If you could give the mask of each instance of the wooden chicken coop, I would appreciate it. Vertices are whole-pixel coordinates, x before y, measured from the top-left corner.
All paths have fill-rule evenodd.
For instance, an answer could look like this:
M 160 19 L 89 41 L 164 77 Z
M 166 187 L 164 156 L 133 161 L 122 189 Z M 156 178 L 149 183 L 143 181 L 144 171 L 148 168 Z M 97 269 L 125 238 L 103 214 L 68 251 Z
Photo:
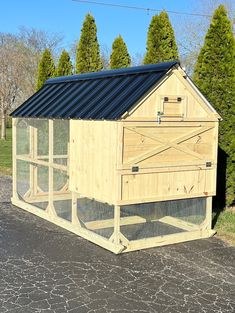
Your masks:
M 215 233 L 211 228 L 212 211 L 212 198 L 216 190 L 217 147 L 218 141 L 218 124 L 220 117 L 199 91 L 177 62 L 167 62 L 158 64 L 49 79 L 42 88 L 12 113 L 13 121 L 13 192 L 12 203 L 19 207 L 54 223 L 115 253 L 119 253 L 163 245 L 210 237 Z

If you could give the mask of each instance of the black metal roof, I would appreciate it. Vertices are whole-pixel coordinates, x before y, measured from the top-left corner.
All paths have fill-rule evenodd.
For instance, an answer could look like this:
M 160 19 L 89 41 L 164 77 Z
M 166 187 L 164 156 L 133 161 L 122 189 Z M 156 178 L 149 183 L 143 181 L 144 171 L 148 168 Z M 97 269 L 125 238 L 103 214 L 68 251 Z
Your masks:
M 53 78 L 46 81 L 42 88 L 15 110 L 11 114 L 12 117 L 52 118 L 58 118 L 67 119 L 71 118 L 78 119 L 92 119 L 99 120 L 101 119 L 114 120 L 120 119 L 123 114 L 127 111 L 142 97 L 158 82 L 162 79 L 169 70 L 179 63 L 175 61 L 134 67 L 124 69 L 112 70 L 63 77 Z

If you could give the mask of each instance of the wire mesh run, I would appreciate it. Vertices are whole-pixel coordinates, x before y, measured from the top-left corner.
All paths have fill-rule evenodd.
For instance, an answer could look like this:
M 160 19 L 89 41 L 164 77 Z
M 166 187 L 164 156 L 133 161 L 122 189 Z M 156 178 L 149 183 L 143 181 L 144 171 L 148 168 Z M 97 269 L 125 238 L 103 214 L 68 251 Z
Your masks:
M 19 198 L 25 202 L 29 203 L 34 206 L 41 209 L 46 210 L 50 204 L 55 210 L 59 217 L 71 220 L 71 194 L 68 190 L 67 157 L 68 159 L 69 121 L 52 121 L 53 137 L 49 139 L 49 120 L 45 119 L 18 119 L 16 125 L 16 187 Z M 50 140 L 52 140 L 53 149 L 49 150 Z M 52 202 L 48 201 L 51 193 Z
M 17 160 L 16 165 L 16 185 L 18 196 L 22 199 L 23 199 L 26 193 L 30 191 L 30 164 L 27 162 L 21 160 Z
M 83 227 L 96 233 L 106 238 L 110 238 L 113 233 L 114 229 L 114 206 L 104 203 L 99 202 L 91 199 L 85 198 L 79 198 L 77 201 L 77 214 L 82 226 Z
M 121 206 L 121 233 L 129 240 L 137 240 L 152 237 L 174 234 L 182 232 L 199 230 L 200 226 L 204 222 L 206 215 L 206 198 L 195 198 L 189 199 L 167 201 L 151 203 Z
M 29 120 L 27 119 L 18 119 L 17 125 L 16 128 L 16 153 L 19 155 L 28 155 L 30 150 L 30 141 L 29 124 Z

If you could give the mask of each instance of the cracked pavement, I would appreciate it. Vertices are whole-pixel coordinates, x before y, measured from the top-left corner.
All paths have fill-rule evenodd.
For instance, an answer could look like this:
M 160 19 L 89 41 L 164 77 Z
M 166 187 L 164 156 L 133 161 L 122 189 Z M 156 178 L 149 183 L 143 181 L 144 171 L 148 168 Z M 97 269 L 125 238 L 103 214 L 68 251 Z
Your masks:
M 117 256 L 65 230 L 11 205 L 10 201 L 11 191 L 11 177 L 1 176 L 0 182 L 0 313 L 7 313 L 102 313 L 110 312 L 115 313 L 137 312 L 144 313 L 160 312 L 171 313 L 216 313 L 235 312 L 235 247 L 229 247 L 216 237 L 208 239 L 193 241 L 186 243 L 133 252 Z

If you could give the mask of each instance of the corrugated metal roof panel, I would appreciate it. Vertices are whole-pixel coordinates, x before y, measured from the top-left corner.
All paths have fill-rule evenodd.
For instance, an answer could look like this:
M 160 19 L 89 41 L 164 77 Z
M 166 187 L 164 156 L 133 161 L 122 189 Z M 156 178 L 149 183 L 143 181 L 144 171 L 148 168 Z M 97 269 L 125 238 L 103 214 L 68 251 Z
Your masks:
M 123 114 L 127 111 L 156 84 L 172 68 L 179 62 L 169 62 L 152 65 L 141 66 L 124 69 L 115 70 L 92 73 L 49 79 L 40 90 L 27 100 L 22 105 L 12 112 L 11 116 L 16 117 L 55 118 L 62 118 L 66 119 L 70 118 L 89 119 L 102 119 L 113 120 L 120 119 Z

